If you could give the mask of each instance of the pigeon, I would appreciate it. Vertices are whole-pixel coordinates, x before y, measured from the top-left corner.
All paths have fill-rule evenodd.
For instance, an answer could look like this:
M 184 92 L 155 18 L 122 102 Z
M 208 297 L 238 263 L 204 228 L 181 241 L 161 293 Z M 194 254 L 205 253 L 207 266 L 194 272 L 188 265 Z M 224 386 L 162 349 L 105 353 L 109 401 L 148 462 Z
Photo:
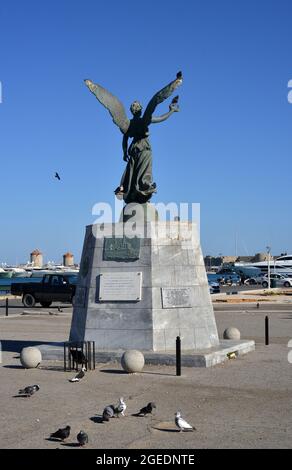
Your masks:
M 77 436 L 77 440 L 80 446 L 84 446 L 87 442 L 88 444 L 88 436 L 85 432 L 81 430 L 78 434 Z
M 154 402 L 149 402 L 145 407 L 141 408 L 141 409 L 138 413 L 131 415 L 134 416 L 141 416 L 145 417 L 147 414 L 151 414 L 154 407 L 155 409 L 156 407 L 156 406 Z
M 124 401 L 123 397 L 120 397 L 119 402 L 117 406 L 116 408 L 115 406 L 115 414 L 119 417 L 120 415 L 125 416 L 125 414 L 124 414 L 127 407 L 126 403 Z
M 109 405 L 104 408 L 103 415 L 102 414 L 103 421 L 109 421 L 109 419 L 113 417 L 115 413 L 115 409 L 114 405 Z
M 30 385 L 32 386 L 28 386 L 23 389 L 20 389 L 18 393 L 21 395 L 26 395 L 28 397 L 32 396 L 32 395 L 40 389 L 39 385 Z
M 61 179 L 58 173 L 56 171 L 55 173 L 55 178 L 57 178 L 58 180 L 62 180 Z
M 56 432 L 51 434 L 50 437 L 50 438 L 54 438 L 59 439 L 62 441 L 63 441 L 69 437 L 71 428 L 70 426 L 66 426 L 65 428 L 61 428 L 56 431 Z
M 85 375 L 86 368 L 83 366 L 81 370 L 77 373 L 75 377 L 69 380 L 71 382 L 79 382 Z
M 181 417 L 181 413 L 179 411 L 175 413 L 175 422 L 176 426 L 181 430 L 179 431 L 193 431 L 195 428 L 188 423 Z
M 87 360 L 82 350 L 78 349 L 70 348 L 70 353 L 74 361 L 78 363 L 79 364 L 87 364 Z

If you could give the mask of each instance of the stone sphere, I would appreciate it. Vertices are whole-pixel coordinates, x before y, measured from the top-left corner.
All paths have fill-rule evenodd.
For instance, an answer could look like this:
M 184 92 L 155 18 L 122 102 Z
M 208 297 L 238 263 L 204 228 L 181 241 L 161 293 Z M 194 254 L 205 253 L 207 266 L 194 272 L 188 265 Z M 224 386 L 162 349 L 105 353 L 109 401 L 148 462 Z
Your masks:
M 26 347 L 22 349 L 20 356 L 20 361 L 23 367 L 26 368 L 35 368 L 41 363 L 42 359 L 41 351 L 38 348 L 34 347 Z
M 240 340 L 240 331 L 235 327 L 229 327 L 224 331 L 223 336 L 224 339 L 235 340 Z
M 141 372 L 144 366 L 145 362 L 143 354 L 139 351 L 137 350 L 129 350 L 125 351 L 121 359 L 121 364 L 124 370 L 130 373 Z

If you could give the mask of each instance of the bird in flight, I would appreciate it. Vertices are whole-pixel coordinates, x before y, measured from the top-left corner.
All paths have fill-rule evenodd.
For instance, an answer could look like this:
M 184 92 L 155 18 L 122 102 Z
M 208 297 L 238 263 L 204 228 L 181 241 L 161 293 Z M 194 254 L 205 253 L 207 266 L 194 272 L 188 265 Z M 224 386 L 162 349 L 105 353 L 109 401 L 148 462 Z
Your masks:
M 61 180 L 60 176 L 59 176 L 58 172 L 55 172 L 55 178 L 58 178 L 56 179 Z

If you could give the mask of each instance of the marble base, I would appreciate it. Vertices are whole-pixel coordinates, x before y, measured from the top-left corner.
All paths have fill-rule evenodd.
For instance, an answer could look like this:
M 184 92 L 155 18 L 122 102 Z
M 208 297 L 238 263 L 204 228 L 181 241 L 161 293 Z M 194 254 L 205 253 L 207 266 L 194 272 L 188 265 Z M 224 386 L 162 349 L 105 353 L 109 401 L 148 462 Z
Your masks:
M 252 340 L 241 340 L 237 341 L 229 340 L 220 340 L 218 347 L 209 348 L 208 350 L 186 351 L 181 355 L 181 365 L 184 367 L 209 367 L 214 366 L 229 360 L 237 360 L 235 359 L 229 359 L 229 354 L 234 352 L 236 358 L 255 350 L 255 342 Z M 171 351 L 160 351 L 154 352 L 146 351 L 142 351 L 145 359 L 145 364 L 158 365 L 163 365 L 176 366 L 176 355 Z M 43 360 L 48 360 L 63 361 L 63 347 L 59 346 L 43 345 L 37 345 L 41 352 Z M 115 350 L 109 351 L 97 350 L 95 356 L 97 363 L 120 362 L 124 351 L 122 350 Z
M 200 243 L 195 224 L 187 222 L 150 222 L 136 227 L 136 234 L 141 236 L 139 257 L 134 260 L 107 260 L 104 255 L 104 239 L 127 231 L 127 223 L 105 224 L 98 224 L 87 227 L 85 237 L 70 334 L 70 341 L 95 341 L 97 349 L 107 351 L 133 349 L 144 351 L 175 351 L 175 341 L 177 336 L 181 337 L 183 351 L 193 351 L 211 348 L 219 345 L 219 340 Z M 142 296 L 140 301 L 117 301 L 103 302 L 99 300 L 99 288 L 100 276 L 105 273 L 127 273 L 142 273 Z

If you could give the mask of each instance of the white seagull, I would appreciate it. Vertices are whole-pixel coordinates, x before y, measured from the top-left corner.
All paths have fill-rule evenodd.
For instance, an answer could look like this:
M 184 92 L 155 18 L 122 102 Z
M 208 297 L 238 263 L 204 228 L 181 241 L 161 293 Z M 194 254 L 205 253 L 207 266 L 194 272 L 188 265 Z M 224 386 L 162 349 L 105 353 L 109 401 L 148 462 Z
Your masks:
M 181 414 L 178 410 L 175 414 L 175 422 L 176 426 L 181 430 L 179 431 L 192 431 L 194 430 L 193 426 L 192 426 L 188 423 L 181 417 Z
M 75 377 L 69 380 L 71 382 L 79 382 L 81 378 L 82 379 L 85 375 L 86 367 L 83 366 L 82 368 Z

